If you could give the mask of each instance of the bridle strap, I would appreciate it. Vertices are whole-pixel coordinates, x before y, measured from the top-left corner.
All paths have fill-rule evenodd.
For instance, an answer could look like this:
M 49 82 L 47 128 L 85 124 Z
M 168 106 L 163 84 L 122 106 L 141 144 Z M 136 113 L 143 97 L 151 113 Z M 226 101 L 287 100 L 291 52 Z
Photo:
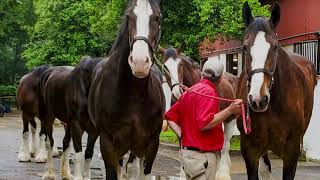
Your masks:
M 143 36 L 137 36 L 131 41 L 130 45 L 130 49 L 132 52 L 133 45 L 136 41 L 141 40 L 147 43 L 149 48 L 152 52 L 153 54 L 154 52 L 154 50 L 148 38 L 147 38 Z
M 180 84 L 181 83 L 177 83 L 173 84 L 171 89 L 172 89 L 176 86 L 179 86 Z
M 262 73 L 266 74 L 271 77 L 270 87 L 269 88 L 271 89 L 274 82 L 274 77 L 277 64 L 278 56 L 278 49 L 279 47 L 277 46 L 275 51 L 273 59 L 274 59 L 274 61 L 272 65 L 271 70 L 265 69 L 266 68 L 261 68 L 255 69 L 249 72 L 247 78 L 247 82 L 250 83 L 251 81 L 252 76 L 256 73 Z

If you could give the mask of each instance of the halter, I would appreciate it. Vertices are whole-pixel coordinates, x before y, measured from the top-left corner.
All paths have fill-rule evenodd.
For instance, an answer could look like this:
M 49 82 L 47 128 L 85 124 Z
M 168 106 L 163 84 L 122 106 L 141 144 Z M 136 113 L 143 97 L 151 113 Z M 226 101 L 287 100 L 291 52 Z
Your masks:
M 269 70 L 265 68 L 261 68 L 255 69 L 249 72 L 247 78 L 247 84 L 249 85 L 251 83 L 251 79 L 253 75 L 257 73 L 261 73 L 261 72 L 269 76 L 270 76 L 271 80 L 269 87 L 269 89 L 272 89 L 272 87 L 274 83 L 274 77 L 277 64 L 278 56 L 278 47 L 279 49 L 278 44 L 275 49 L 275 52 L 273 56 L 274 62 L 271 67 L 271 70 Z

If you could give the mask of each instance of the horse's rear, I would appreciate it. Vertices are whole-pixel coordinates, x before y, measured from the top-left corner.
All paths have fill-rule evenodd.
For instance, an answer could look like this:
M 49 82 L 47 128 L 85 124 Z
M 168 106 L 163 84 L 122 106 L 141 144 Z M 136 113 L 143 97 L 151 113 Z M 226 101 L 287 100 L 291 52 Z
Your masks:
M 70 131 L 71 133 L 70 126 L 67 124 L 70 123 L 67 114 L 67 110 L 65 101 L 66 89 L 66 85 L 65 83 L 67 78 L 73 69 L 73 67 L 62 66 L 52 67 L 50 72 L 45 73 L 41 79 L 40 84 L 41 92 L 44 99 L 45 109 L 39 112 L 46 136 L 48 137 L 47 144 L 47 172 L 43 177 L 43 179 L 54 179 L 54 169 L 52 156 L 53 150 L 54 141 L 52 133 L 53 129 L 53 124 L 56 117 L 61 121 L 67 123 L 65 130 L 65 136 L 63 142 L 63 147 L 64 153 L 63 153 L 61 162 L 62 164 L 62 175 L 64 179 L 71 179 L 69 164 L 64 164 L 69 162 L 69 150 L 66 155 L 65 152 L 68 149 L 71 138 Z
M 41 91 L 39 87 L 42 74 L 51 68 L 48 66 L 41 66 L 36 68 L 32 71 L 21 78 L 20 82 L 17 89 L 16 98 L 18 105 L 22 112 L 23 128 L 23 132 L 22 143 L 19 152 L 18 157 L 19 161 L 23 162 L 30 161 L 31 156 L 35 156 L 38 151 L 38 146 L 36 143 L 36 136 L 35 138 L 36 130 L 36 123 L 34 118 L 39 115 L 39 111 L 43 105 L 43 101 L 40 92 Z M 38 153 L 36 159 L 37 162 L 44 162 L 46 159 L 41 156 L 41 153 Z M 30 145 L 29 144 L 29 122 L 31 125 L 31 133 L 32 133 Z
M 88 96 L 89 90 L 91 86 L 91 77 L 94 69 L 98 63 L 102 61 L 103 58 L 95 58 L 87 57 L 81 60 L 81 61 L 70 74 L 65 82 L 66 86 L 66 94 L 65 98 L 68 116 L 67 118 L 70 122 L 68 126 L 71 131 L 71 136 L 72 136 L 76 159 L 75 164 L 74 177 L 80 179 L 90 179 L 91 175 L 90 170 L 90 165 L 94 150 L 94 147 L 98 134 L 96 129 L 89 119 L 88 108 Z M 83 131 L 86 131 L 88 134 L 86 151 L 85 152 L 85 157 L 83 156 L 82 151 L 82 139 Z M 68 146 L 68 144 L 64 144 L 64 151 Z M 83 161 L 84 162 L 83 169 L 81 165 Z

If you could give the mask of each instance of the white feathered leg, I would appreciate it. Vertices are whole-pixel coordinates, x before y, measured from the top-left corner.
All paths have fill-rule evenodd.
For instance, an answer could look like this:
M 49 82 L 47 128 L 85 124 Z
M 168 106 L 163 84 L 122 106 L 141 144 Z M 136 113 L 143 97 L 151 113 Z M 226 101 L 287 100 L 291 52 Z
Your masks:
M 40 144 L 39 151 L 35 159 L 35 161 L 39 163 L 43 163 L 46 162 L 47 158 L 47 153 L 45 143 L 46 145 L 45 138 L 46 140 L 46 136 L 45 134 L 41 134 L 39 140 L 40 140 Z
M 34 128 L 31 124 L 30 130 L 31 128 L 32 137 L 31 135 L 31 140 L 29 146 L 30 154 L 31 156 L 35 156 L 38 152 L 38 148 L 39 148 L 37 143 L 36 136 L 36 128 Z
M 31 160 L 31 157 L 29 153 L 29 132 L 24 132 L 22 136 L 22 141 L 19 151 L 18 158 L 20 162 L 27 162 Z
M 229 154 L 230 146 L 230 141 L 232 137 L 235 124 L 236 124 L 236 120 L 233 120 L 228 123 L 225 122 L 224 125 L 224 143 L 223 148 L 221 151 L 221 157 L 218 163 L 218 168 L 216 176 L 216 180 L 231 180 L 231 171 L 230 173 L 231 166 L 231 162 Z

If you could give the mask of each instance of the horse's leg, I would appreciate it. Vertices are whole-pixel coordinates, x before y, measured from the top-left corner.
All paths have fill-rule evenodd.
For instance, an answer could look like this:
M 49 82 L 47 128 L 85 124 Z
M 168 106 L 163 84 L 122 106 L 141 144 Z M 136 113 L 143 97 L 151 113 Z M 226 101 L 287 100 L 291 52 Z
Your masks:
M 38 146 L 36 138 L 36 126 L 37 126 L 35 121 L 34 118 L 31 121 L 30 119 L 31 129 L 32 136 L 31 141 L 29 145 L 30 154 L 31 156 L 35 156 L 38 151 Z
M 58 157 L 59 155 L 59 151 L 55 143 L 53 146 L 52 156 L 54 157 Z M 55 121 L 54 119 L 53 123 Z
M 144 164 L 142 160 L 140 162 L 140 177 L 144 179 L 150 178 L 150 176 L 152 169 L 153 163 L 156 157 L 159 145 L 159 137 L 156 137 L 152 139 L 147 150 L 147 152 L 144 158 Z M 142 170 L 144 167 L 144 171 L 142 174 Z
M 83 179 L 82 174 L 82 170 L 84 158 L 84 156 L 82 152 L 82 139 L 83 131 L 80 126 L 79 122 L 75 120 L 71 120 L 71 131 L 73 143 L 74 148 L 75 152 L 75 165 L 74 176 L 74 180 L 81 180 Z
M 83 167 L 83 179 L 86 180 L 90 180 L 91 178 L 90 166 L 91 162 L 93 156 L 95 143 L 98 137 L 98 133 L 88 133 L 87 146 L 85 153 L 85 159 Z
M 53 160 L 52 153 L 53 149 L 54 141 L 52 133 L 53 129 L 54 116 L 47 116 L 47 117 L 44 122 L 44 126 L 46 133 L 47 136 L 46 143 L 48 153 L 47 154 L 47 161 L 46 168 L 47 166 L 47 171 L 43 177 L 41 178 L 44 180 L 53 180 L 55 179 L 54 170 Z
M 46 134 L 45 130 L 44 123 L 45 118 L 41 117 L 39 117 L 41 121 L 41 127 L 39 135 L 39 151 L 35 159 L 35 161 L 39 163 L 42 163 L 46 162 L 47 158 L 46 144 L 45 140 L 46 142 Z
M 271 172 L 271 165 L 268 155 L 268 154 L 267 152 L 264 156 L 259 159 L 259 173 L 261 178 L 259 179 L 266 180 L 270 180 L 272 179 Z
M 129 158 L 126 165 L 126 179 L 129 180 L 133 180 L 138 179 L 139 173 L 140 173 L 140 169 L 139 166 L 140 168 L 139 158 L 135 157 L 136 156 L 131 153 L 130 152 Z
M 29 153 L 29 130 L 28 126 L 31 119 L 32 121 L 32 118 L 24 113 L 22 114 L 23 124 L 23 128 L 22 141 L 19 152 L 18 156 L 18 160 L 21 162 L 27 162 L 31 160 L 31 157 Z
M 106 174 L 106 180 L 117 180 L 118 178 L 117 172 L 118 170 L 119 165 L 119 161 L 121 158 L 117 152 L 116 151 L 112 142 L 112 140 L 107 134 L 103 133 L 101 133 L 100 136 L 100 146 L 102 157 L 104 161 Z
M 236 124 L 236 120 L 233 120 L 229 122 L 224 122 L 224 143 L 223 147 L 221 151 L 221 157 L 218 163 L 218 168 L 216 176 L 216 180 L 231 180 L 230 173 L 231 166 L 231 162 L 229 154 L 230 146 L 230 141 L 232 137 L 234 128 Z
M 295 175 L 296 171 L 297 164 L 301 151 L 299 142 L 295 144 L 293 143 L 287 143 L 285 155 L 283 159 L 283 180 L 294 180 Z
M 61 158 L 61 175 L 63 180 L 71 180 L 72 178 L 72 176 L 70 172 L 69 157 L 70 151 L 71 145 L 70 147 L 71 135 L 71 131 L 70 124 L 68 124 L 65 128 L 65 135 L 63 141 L 63 152 Z
M 258 176 L 259 156 L 259 155 L 254 149 L 254 147 L 247 148 L 244 144 L 245 144 L 241 138 L 241 152 L 245 162 L 246 166 L 247 173 L 248 179 L 249 180 L 257 180 L 259 179 Z

